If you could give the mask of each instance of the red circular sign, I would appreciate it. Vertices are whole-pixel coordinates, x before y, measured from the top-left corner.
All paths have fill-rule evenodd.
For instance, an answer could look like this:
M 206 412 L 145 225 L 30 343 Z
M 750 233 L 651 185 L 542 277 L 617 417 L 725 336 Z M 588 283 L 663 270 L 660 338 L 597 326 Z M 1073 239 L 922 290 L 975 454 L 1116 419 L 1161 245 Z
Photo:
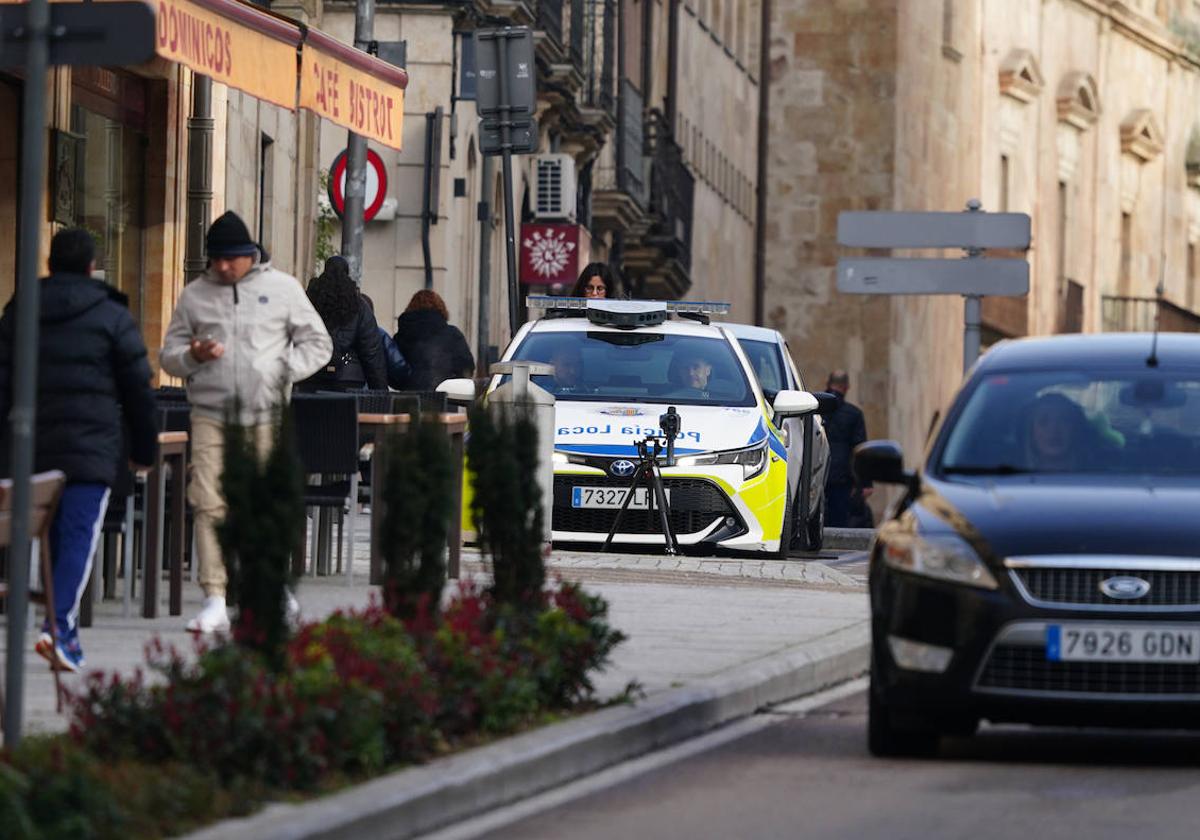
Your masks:
M 377 215 L 383 204 L 387 191 L 387 176 L 385 166 L 381 158 L 375 151 L 368 149 L 366 157 L 367 169 L 364 221 L 370 221 Z M 332 207 L 340 219 L 344 216 L 344 186 L 346 178 L 347 160 L 347 153 L 344 149 L 336 157 L 331 168 L 328 186 L 328 194 Z

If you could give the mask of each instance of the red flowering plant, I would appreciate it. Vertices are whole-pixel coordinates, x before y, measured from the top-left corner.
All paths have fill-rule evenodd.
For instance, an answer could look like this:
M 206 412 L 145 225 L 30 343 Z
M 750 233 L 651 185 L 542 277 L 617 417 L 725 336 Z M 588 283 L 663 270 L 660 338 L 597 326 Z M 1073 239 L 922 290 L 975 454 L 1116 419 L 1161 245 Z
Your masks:
M 228 779 L 250 779 L 278 789 L 314 788 L 335 774 L 364 775 L 396 763 L 425 757 L 434 741 L 432 714 L 437 705 L 426 670 L 403 626 L 379 609 L 359 614 L 337 615 L 325 622 L 304 627 L 287 645 L 285 667 L 277 672 L 258 652 L 234 643 L 199 649 L 194 662 L 158 643 L 148 650 L 148 662 L 163 679 L 148 685 L 139 674 L 129 680 L 92 674 L 74 700 L 73 734 L 89 752 L 152 761 L 184 760 Z

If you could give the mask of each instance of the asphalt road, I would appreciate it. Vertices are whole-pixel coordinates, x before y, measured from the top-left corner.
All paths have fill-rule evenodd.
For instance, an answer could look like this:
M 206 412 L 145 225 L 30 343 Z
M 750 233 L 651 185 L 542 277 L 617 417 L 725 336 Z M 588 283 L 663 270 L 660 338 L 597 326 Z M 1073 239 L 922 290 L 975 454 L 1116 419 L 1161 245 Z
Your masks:
M 786 706 L 706 737 L 714 746 L 695 745 L 679 760 L 651 757 L 607 773 L 610 779 L 580 783 L 584 796 L 501 827 L 481 823 L 458 837 L 532 838 L 835 838 L 904 840 L 1011 838 L 1113 838 L 1147 840 L 1197 837 L 1196 809 L 1200 796 L 1200 735 L 1109 733 L 986 726 L 976 738 L 945 741 L 936 760 L 887 761 L 870 758 L 865 747 L 866 699 L 860 690 L 851 696 L 808 711 Z

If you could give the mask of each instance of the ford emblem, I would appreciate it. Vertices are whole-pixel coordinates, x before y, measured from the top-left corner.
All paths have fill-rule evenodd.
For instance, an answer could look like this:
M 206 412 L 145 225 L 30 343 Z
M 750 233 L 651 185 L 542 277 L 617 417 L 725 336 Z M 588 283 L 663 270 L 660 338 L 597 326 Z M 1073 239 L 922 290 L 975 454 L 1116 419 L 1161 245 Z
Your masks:
M 1116 576 L 1103 580 L 1099 585 L 1102 593 L 1110 598 L 1120 600 L 1133 600 L 1141 598 L 1149 592 L 1151 585 L 1147 580 L 1133 576 Z
M 613 476 L 620 478 L 628 478 L 632 476 L 636 470 L 636 465 L 631 461 L 624 459 L 620 459 L 612 462 L 610 466 L 610 471 Z

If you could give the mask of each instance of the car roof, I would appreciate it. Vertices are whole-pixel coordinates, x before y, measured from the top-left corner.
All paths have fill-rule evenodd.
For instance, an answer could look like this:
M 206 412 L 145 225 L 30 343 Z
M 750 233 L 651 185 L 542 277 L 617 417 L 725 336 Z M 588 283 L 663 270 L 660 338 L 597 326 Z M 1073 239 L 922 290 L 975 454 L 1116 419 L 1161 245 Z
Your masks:
M 553 332 L 596 332 L 627 333 L 631 332 L 657 334 L 680 335 L 725 340 L 724 336 L 717 325 L 708 325 L 685 319 L 669 319 L 660 324 L 629 329 L 624 329 L 593 324 L 585 317 L 561 317 L 557 318 L 543 318 L 533 322 L 532 331 L 540 333 Z
M 780 342 L 781 334 L 776 330 L 764 327 L 738 323 L 728 323 L 722 322 L 721 326 L 727 327 L 737 338 L 742 339 L 770 342 Z
M 1048 370 L 1065 368 L 1105 368 L 1144 367 L 1151 350 L 1153 338 L 1152 333 L 1108 333 L 1066 335 L 1009 340 L 998 343 L 980 358 L 978 371 L 1021 370 Z M 1156 354 L 1160 365 L 1167 367 L 1200 367 L 1200 334 L 1176 333 L 1159 333 Z

